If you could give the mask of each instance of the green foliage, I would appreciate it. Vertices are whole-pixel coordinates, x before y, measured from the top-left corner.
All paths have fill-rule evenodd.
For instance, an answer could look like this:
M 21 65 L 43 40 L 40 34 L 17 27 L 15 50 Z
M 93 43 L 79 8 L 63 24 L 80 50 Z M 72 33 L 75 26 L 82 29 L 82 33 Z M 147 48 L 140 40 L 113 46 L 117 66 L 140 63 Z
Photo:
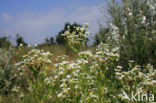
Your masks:
M 46 38 L 45 41 L 45 43 L 43 44 L 48 45 L 54 45 L 55 44 L 54 39 L 54 37 L 49 37 L 51 38 Z
M 67 32 L 69 26 L 70 28 L 70 33 L 73 33 L 71 32 L 76 31 L 76 27 L 83 27 L 81 25 L 76 23 L 70 24 L 71 23 L 66 23 L 63 30 L 61 30 L 58 34 L 56 38 L 56 42 L 60 45 L 65 45 L 67 42 L 66 37 L 61 34 L 64 34 L 66 30 Z M 79 35 L 77 31 L 76 34 L 77 35 Z M 88 40 L 89 39 L 87 39 L 86 44 Z M 85 31 L 84 30 L 84 32 L 85 32 Z
M 10 42 L 8 37 L 4 36 L 5 37 L 0 37 L 0 48 L 9 48 L 11 46 L 11 42 Z
M 12 62 L 12 58 L 13 50 L 8 50 L 8 51 L 1 49 L 0 50 L 0 93 L 5 94 L 5 93 L 8 94 L 11 90 L 15 84 L 15 78 L 16 80 L 15 76 L 16 72 L 17 72 L 15 67 Z
M 81 27 L 76 27 L 74 31 L 70 32 L 70 26 L 63 34 L 66 38 L 67 44 L 76 55 L 72 60 L 66 55 L 52 55 L 49 51 L 45 52 L 44 50 L 38 50 L 38 46 L 26 48 L 25 49 L 22 45 L 15 49 L 20 50 L 19 55 L 21 51 L 22 52 L 27 52 L 26 55 L 20 54 L 23 55 L 20 59 L 22 59 L 15 65 L 19 67 L 16 69 L 17 73 L 18 81 L 10 93 L 10 95 L 2 95 L 1 97 L 3 103 L 11 102 L 22 103 L 125 103 L 140 102 L 135 100 L 131 100 L 129 94 L 131 92 L 142 94 L 149 94 L 156 95 L 156 72 L 153 66 L 149 64 L 144 67 L 144 68 L 138 65 L 133 61 L 126 61 L 130 67 L 126 68 L 120 65 L 119 61 L 120 57 L 118 47 L 112 48 L 109 45 L 101 43 L 97 46 L 95 51 L 85 50 L 85 43 L 87 39 L 89 32 L 85 32 L 87 27 L 87 24 Z M 153 98 L 151 101 L 146 100 L 141 102 L 154 102 Z M 126 92 L 129 98 L 124 98 Z M 76 33 L 81 34 L 80 38 Z
M 17 47 L 20 46 L 21 43 L 23 46 L 27 46 L 27 44 L 24 40 L 22 36 L 19 36 L 18 33 L 16 39 Z
M 109 28 L 103 28 L 100 24 L 100 28 L 99 31 L 95 36 L 95 40 L 94 45 L 96 46 L 100 44 L 101 42 L 104 43 L 108 43 L 108 39 L 109 35 L 108 36 L 109 30 Z
M 155 3 L 156 5 L 155 0 L 122 0 L 119 2 L 116 0 L 111 0 L 109 3 L 108 8 L 109 14 L 111 18 L 110 20 L 110 24 L 108 26 L 109 30 L 110 31 L 106 33 L 104 32 L 102 33 L 100 38 L 103 39 L 107 36 L 104 35 L 108 35 L 107 39 L 107 43 L 109 43 L 111 47 L 112 46 L 117 46 L 119 47 L 120 57 L 120 63 L 125 66 L 128 67 L 128 63 L 125 62 L 129 60 L 134 60 L 138 64 L 142 66 L 147 64 L 150 63 L 154 65 L 155 67 L 156 57 L 156 49 L 155 51 L 156 45 L 156 41 L 155 43 L 156 37 L 156 19 L 155 8 L 156 10 Z M 101 32 L 101 28 L 100 30 L 99 34 Z M 100 40 L 104 42 L 106 41 Z
M 17 65 L 21 66 L 22 68 L 20 69 L 22 69 L 19 73 L 21 77 L 26 77 L 25 82 L 27 82 L 27 86 L 26 89 L 34 96 L 34 100 L 38 103 L 43 103 L 47 100 L 48 96 L 52 93 L 52 89 L 49 89 L 50 85 L 49 86 L 45 80 L 48 76 L 49 69 L 48 69 L 51 62 L 49 58 L 48 57 L 52 55 L 51 53 L 38 50 L 34 49 L 32 49 L 32 50 L 28 52 L 28 54 L 23 56 L 24 60 L 16 64 Z M 18 86 L 20 86 L 19 84 Z

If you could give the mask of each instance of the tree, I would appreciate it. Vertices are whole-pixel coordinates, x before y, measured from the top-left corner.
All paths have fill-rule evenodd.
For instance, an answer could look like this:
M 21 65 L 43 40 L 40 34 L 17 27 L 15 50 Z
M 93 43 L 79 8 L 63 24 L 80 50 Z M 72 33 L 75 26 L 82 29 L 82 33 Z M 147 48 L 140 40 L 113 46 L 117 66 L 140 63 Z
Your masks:
M 45 42 L 44 44 L 48 45 L 52 45 L 55 44 L 54 39 L 54 37 L 49 37 L 51 38 L 47 38 L 46 37 Z
M 22 36 L 19 36 L 19 34 L 17 34 L 16 38 L 17 48 L 21 43 L 23 46 L 27 46 L 27 44 L 24 40 Z
M 109 23 L 108 28 L 110 28 L 109 32 L 109 36 L 110 37 L 106 38 L 111 40 L 108 42 L 111 46 L 117 46 L 119 47 L 120 59 L 120 63 L 123 65 L 127 66 L 129 64 L 126 64 L 128 60 L 133 60 L 137 63 L 142 66 L 148 64 L 146 63 L 151 63 L 156 66 L 155 62 L 156 62 L 156 36 L 156 5 L 156 0 L 111 0 L 111 1 L 108 6 L 108 10 L 110 17 L 109 22 L 110 20 L 110 25 Z
M 5 37 L 0 37 L 0 48 L 7 48 L 11 46 L 11 42 L 8 40 L 12 37 L 8 37 L 4 36 Z
M 72 34 L 73 30 L 74 32 L 76 28 L 73 27 L 83 27 L 79 24 L 75 23 L 71 24 L 69 23 L 65 23 L 64 29 L 59 32 L 56 38 L 56 42 L 60 45 L 65 45 L 67 42 L 65 37 L 61 35 L 64 33 L 64 32 L 68 30 L 68 28 L 69 26 L 71 31 L 70 31 Z M 87 39 L 87 43 L 89 40 L 90 39 Z M 78 32 L 77 35 L 79 35 Z
M 95 36 L 95 40 L 94 45 L 99 45 L 101 42 L 106 43 L 107 43 L 107 41 L 109 34 L 108 36 L 109 30 L 109 28 L 105 28 L 100 25 L 100 27 L 99 31 Z

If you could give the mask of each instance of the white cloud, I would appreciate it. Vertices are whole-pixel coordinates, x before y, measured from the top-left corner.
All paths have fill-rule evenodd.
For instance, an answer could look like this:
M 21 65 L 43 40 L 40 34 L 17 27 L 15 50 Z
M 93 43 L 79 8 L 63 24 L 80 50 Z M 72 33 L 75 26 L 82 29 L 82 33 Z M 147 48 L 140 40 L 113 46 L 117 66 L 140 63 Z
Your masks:
M 75 22 L 80 23 L 89 22 L 91 31 L 96 32 L 98 31 L 98 19 L 99 21 L 102 17 L 101 12 L 100 14 L 99 8 L 94 6 L 95 7 L 85 7 L 77 8 L 76 10 L 72 10 L 69 14 L 68 11 L 67 13 L 68 9 L 59 8 L 55 8 L 54 10 L 46 12 L 38 13 L 37 14 L 29 12 L 24 12 L 20 14 L 15 15 L 15 16 L 4 13 L 2 16 L 2 20 L 0 21 L 5 21 L 10 23 L 5 27 L 6 28 L 0 31 L 5 33 L 14 35 L 18 33 L 21 35 L 23 35 L 29 43 L 38 43 L 43 42 L 44 38 L 48 36 L 54 36 L 62 29 L 63 29 L 65 21 L 66 22 Z M 11 20 L 12 16 L 15 19 Z
M 11 15 L 7 13 L 3 13 L 1 17 L 2 21 L 5 22 L 10 22 L 12 19 Z

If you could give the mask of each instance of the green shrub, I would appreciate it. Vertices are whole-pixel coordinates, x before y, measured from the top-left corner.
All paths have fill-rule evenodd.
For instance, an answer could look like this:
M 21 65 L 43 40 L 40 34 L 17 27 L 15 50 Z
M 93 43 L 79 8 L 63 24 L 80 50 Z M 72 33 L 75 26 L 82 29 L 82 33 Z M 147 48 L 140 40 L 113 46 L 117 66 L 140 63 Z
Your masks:
M 105 30 L 110 30 L 106 32 L 104 31 L 98 33 L 102 37 L 98 36 L 96 36 L 101 38 L 100 40 L 103 42 L 108 41 L 106 42 L 110 44 L 110 46 L 115 46 L 119 47 L 120 57 L 120 62 L 124 67 L 128 68 L 128 64 L 127 61 L 129 60 L 133 60 L 138 64 L 142 66 L 144 66 L 150 63 L 156 67 L 156 49 L 155 51 L 156 45 L 156 41 L 155 43 L 156 37 L 156 15 L 155 11 L 156 9 L 156 5 L 155 7 L 156 1 L 154 0 L 110 0 L 108 7 L 108 13 L 110 17 L 109 21 L 108 19 L 109 24 L 108 24 L 107 28 L 102 28 Z M 104 39 L 105 41 L 102 40 Z
M 13 50 L 5 51 L 7 50 L 0 49 L 0 55 L 1 53 L 0 58 L 0 91 L 1 91 L 0 93 L 7 93 L 11 90 L 14 85 L 15 79 L 15 75 L 16 71 L 15 67 L 12 62 L 12 54 Z

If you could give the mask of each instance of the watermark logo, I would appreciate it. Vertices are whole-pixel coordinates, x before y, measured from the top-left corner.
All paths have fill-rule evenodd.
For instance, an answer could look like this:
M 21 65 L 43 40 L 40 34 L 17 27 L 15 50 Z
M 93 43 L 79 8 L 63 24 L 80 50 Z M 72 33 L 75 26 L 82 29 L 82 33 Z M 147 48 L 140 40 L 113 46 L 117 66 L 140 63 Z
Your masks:
M 126 99 L 130 101 L 135 101 L 142 102 L 140 101 L 144 102 L 142 101 L 147 102 L 154 102 L 155 101 L 154 97 L 155 98 L 154 94 L 148 94 L 134 93 L 132 90 L 131 94 L 127 94 L 124 90 L 123 92 L 122 96 L 123 94 L 122 99 Z

